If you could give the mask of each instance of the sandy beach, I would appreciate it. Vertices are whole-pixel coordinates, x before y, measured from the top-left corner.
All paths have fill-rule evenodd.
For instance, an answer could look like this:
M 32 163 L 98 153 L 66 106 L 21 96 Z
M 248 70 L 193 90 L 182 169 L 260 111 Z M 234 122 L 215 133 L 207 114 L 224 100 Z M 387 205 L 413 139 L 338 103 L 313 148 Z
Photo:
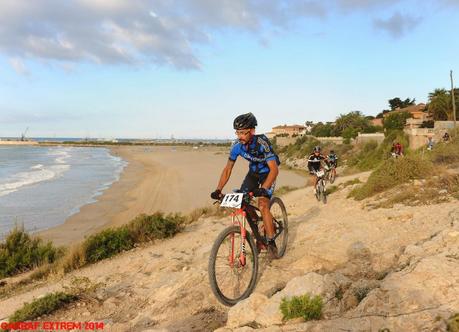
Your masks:
M 67 245 L 80 241 L 89 235 L 107 227 L 118 226 L 128 222 L 141 213 L 151 214 L 158 211 L 167 212 L 177 212 L 186 214 L 197 208 L 213 204 L 208 194 L 215 188 L 222 169 L 226 163 L 228 156 L 228 148 L 214 147 L 204 147 L 196 150 L 191 147 L 151 146 L 116 146 L 111 148 L 111 153 L 121 157 L 129 163 L 123 172 L 119 180 L 103 193 L 95 203 L 83 206 L 77 214 L 71 216 L 62 225 L 37 233 L 42 238 L 51 240 L 58 245 Z M 243 178 L 247 172 L 247 162 L 239 158 L 233 170 L 232 176 L 224 191 L 229 191 L 240 186 Z M 288 185 L 297 187 L 305 184 L 307 179 L 291 171 L 281 170 L 276 184 L 277 188 Z

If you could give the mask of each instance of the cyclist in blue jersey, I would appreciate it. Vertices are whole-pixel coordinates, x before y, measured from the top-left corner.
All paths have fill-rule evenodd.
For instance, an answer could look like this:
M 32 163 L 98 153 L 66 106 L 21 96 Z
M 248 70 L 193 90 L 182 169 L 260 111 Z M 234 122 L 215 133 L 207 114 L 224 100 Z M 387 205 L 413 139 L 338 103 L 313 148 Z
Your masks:
M 267 237 L 268 252 L 272 258 L 277 258 L 277 248 L 274 239 L 275 234 L 272 215 L 270 211 L 270 199 L 273 193 L 277 176 L 279 172 L 278 167 L 280 163 L 278 156 L 274 152 L 271 144 L 265 135 L 255 135 L 255 129 L 257 122 L 255 116 L 251 113 L 247 113 L 236 117 L 233 124 L 238 139 L 233 145 L 230 152 L 229 159 L 221 174 L 216 190 L 210 194 L 213 199 L 221 199 L 222 195 L 221 191 L 230 178 L 233 167 L 239 155 L 249 161 L 249 171 L 244 180 L 240 189 L 244 192 L 253 192 L 255 197 L 259 197 L 258 204 L 263 220 Z

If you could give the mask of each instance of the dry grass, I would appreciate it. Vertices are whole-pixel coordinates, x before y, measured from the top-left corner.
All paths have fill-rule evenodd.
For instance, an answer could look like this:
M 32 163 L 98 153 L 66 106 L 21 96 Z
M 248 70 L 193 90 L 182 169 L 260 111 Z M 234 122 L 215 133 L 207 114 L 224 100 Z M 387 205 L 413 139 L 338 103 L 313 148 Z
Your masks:
M 349 186 L 362 183 L 359 178 L 354 178 L 356 179 L 349 180 L 345 182 L 342 184 L 344 188 L 348 187 Z
M 422 159 L 418 156 L 408 156 L 398 159 L 390 159 L 383 162 L 370 176 L 365 184 L 354 189 L 350 192 L 349 197 L 353 197 L 358 200 L 362 200 L 376 194 L 393 188 L 399 185 L 407 182 L 411 180 L 425 178 L 433 174 L 434 168 L 430 161 Z
M 300 187 L 287 186 L 283 186 L 278 189 L 275 190 L 274 195 L 277 196 L 282 196 L 292 191 L 300 189 Z
M 396 204 L 402 204 L 410 206 L 432 205 L 451 201 L 451 199 L 459 199 L 459 175 L 453 175 L 446 174 L 428 180 L 416 185 L 412 183 L 405 184 L 385 193 L 380 195 L 375 203 L 370 203 L 369 206 L 375 208 L 391 208 Z
M 225 217 L 229 215 L 229 211 L 227 209 L 221 208 L 220 208 L 219 204 L 215 204 L 215 205 L 204 207 L 198 208 L 192 211 L 186 218 L 186 223 L 189 224 L 194 222 L 202 218 L 214 217 L 221 218 Z

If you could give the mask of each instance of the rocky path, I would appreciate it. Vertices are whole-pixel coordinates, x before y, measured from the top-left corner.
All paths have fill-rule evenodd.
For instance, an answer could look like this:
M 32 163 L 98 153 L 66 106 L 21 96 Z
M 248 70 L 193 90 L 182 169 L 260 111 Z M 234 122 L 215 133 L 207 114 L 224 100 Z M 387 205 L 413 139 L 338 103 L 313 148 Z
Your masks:
M 266 328 L 270 331 L 322 331 L 339 329 L 368 331 L 386 327 L 396 330 L 431 330 L 436 323 L 441 328 L 447 315 L 459 310 L 459 205 L 457 201 L 434 206 L 413 207 L 397 206 L 392 209 L 364 210 L 361 203 L 346 199 L 350 186 L 331 195 L 327 205 L 319 204 L 312 195 L 311 188 L 305 188 L 286 194 L 283 198 L 289 212 L 290 242 L 284 259 L 270 262 L 262 255 L 259 280 L 254 295 L 231 309 L 221 306 L 212 295 L 207 278 L 207 262 L 211 246 L 218 233 L 229 223 L 228 219 L 216 220 L 212 218 L 201 220 L 173 238 L 144 247 L 140 247 L 113 258 L 69 274 L 63 279 L 44 287 L 0 301 L 0 318 L 9 315 L 26 301 L 71 284 L 73 278 L 87 277 L 93 284 L 99 284 L 96 294 L 50 316 L 45 320 L 70 321 L 105 321 L 108 331 L 140 331 L 155 330 L 178 331 L 210 331 L 220 328 L 224 331 Z M 321 293 L 327 301 L 323 321 L 282 323 L 278 307 L 281 297 L 304 292 Z M 338 184 L 354 177 L 339 178 Z M 366 173 L 358 175 L 363 179 L 367 177 Z

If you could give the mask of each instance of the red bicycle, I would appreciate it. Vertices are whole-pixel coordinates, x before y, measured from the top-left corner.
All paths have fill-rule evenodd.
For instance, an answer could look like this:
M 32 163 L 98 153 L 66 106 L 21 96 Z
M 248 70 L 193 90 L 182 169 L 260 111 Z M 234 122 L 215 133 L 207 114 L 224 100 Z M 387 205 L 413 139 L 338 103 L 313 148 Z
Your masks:
M 253 193 L 231 193 L 225 195 L 219 203 L 223 207 L 232 209 L 231 218 L 231 225 L 223 230 L 216 239 L 211 250 L 208 266 L 208 272 L 211 289 L 219 301 L 224 305 L 231 306 L 248 297 L 253 291 L 256 285 L 258 273 L 258 256 L 261 250 L 265 250 L 267 246 L 265 233 L 260 211 L 252 203 Z M 275 228 L 275 240 L 278 251 L 278 259 L 285 254 L 288 240 L 288 223 L 287 212 L 281 199 L 273 196 L 270 201 L 270 210 L 273 216 L 273 221 Z M 247 231 L 247 223 L 251 228 Z

